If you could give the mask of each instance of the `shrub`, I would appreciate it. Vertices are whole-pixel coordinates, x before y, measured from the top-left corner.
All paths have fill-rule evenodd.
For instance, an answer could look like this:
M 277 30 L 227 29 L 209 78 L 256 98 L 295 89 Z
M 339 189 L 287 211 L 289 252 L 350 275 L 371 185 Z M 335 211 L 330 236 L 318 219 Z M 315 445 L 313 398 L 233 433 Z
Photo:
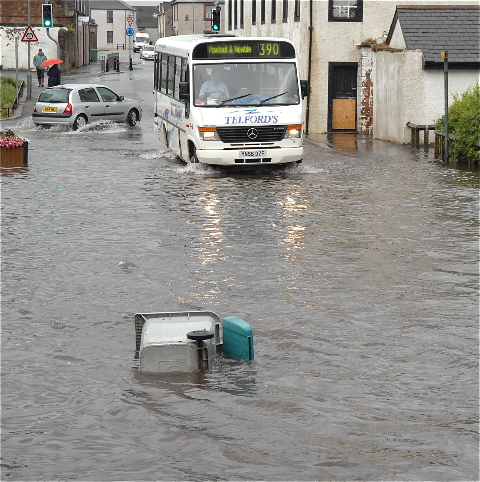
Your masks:
M 480 140 L 480 88 L 478 82 L 474 87 L 470 87 L 467 91 L 460 95 L 454 94 L 454 100 L 449 109 L 449 131 L 454 137 L 449 140 L 449 154 L 452 161 L 473 161 L 477 163 L 480 161 L 480 151 L 476 145 Z M 443 116 L 436 121 L 436 128 L 444 132 L 445 128 L 445 118 Z

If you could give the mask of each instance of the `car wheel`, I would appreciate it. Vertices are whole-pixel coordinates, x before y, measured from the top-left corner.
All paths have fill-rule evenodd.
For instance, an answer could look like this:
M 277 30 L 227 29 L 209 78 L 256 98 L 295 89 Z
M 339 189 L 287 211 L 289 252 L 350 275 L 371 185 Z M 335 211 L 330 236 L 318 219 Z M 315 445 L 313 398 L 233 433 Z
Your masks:
M 88 120 L 86 116 L 84 115 L 78 115 L 73 124 L 73 130 L 78 130 L 78 129 L 83 127 L 88 124 Z
M 193 163 L 197 163 L 199 162 L 198 158 L 196 154 L 196 147 L 194 146 L 191 147 L 190 158 L 190 162 Z
M 128 125 L 132 127 L 136 125 L 138 121 L 138 114 L 136 110 L 135 109 L 131 109 L 128 114 L 127 117 L 127 121 Z

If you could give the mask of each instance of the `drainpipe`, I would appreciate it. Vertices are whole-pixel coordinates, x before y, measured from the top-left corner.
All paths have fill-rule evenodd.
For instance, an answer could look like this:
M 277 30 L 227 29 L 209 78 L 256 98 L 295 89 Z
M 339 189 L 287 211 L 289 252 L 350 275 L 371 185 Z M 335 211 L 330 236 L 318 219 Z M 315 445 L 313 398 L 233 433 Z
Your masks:
M 309 90 L 307 98 L 306 117 L 305 136 L 306 134 L 308 137 L 309 127 L 310 100 L 310 95 L 311 91 L 310 87 L 311 77 L 312 53 L 312 48 L 313 26 L 313 0 L 310 0 L 310 14 L 309 37 L 309 45 L 308 68 L 308 86 Z

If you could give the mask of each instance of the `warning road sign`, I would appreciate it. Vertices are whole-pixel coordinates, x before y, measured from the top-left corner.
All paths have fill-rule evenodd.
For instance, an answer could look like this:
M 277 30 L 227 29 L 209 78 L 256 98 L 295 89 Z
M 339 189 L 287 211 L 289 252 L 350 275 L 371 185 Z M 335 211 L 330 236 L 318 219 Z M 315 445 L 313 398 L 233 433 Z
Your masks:
M 132 16 L 128 16 L 127 19 L 128 25 L 131 26 L 132 26 L 134 19 L 134 17 Z
M 31 27 L 32 26 L 28 26 L 24 33 L 24 34 L 21 40 L 23 42 L 38 42 L 38 39 L 35 34 Z

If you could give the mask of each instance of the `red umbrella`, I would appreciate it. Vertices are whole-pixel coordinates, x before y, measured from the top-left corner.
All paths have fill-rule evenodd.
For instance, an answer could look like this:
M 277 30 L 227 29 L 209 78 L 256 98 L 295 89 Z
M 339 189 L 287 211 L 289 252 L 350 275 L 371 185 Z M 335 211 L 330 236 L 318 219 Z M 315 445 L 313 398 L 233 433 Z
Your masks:
M 59 64 L 63 63 L 63 61 L 59 59 L 55 58 L 51 59 L 48 59 L 46 60 L 41 63 L 41 67 L 43 67 L 50 66 L 55 64 Z

